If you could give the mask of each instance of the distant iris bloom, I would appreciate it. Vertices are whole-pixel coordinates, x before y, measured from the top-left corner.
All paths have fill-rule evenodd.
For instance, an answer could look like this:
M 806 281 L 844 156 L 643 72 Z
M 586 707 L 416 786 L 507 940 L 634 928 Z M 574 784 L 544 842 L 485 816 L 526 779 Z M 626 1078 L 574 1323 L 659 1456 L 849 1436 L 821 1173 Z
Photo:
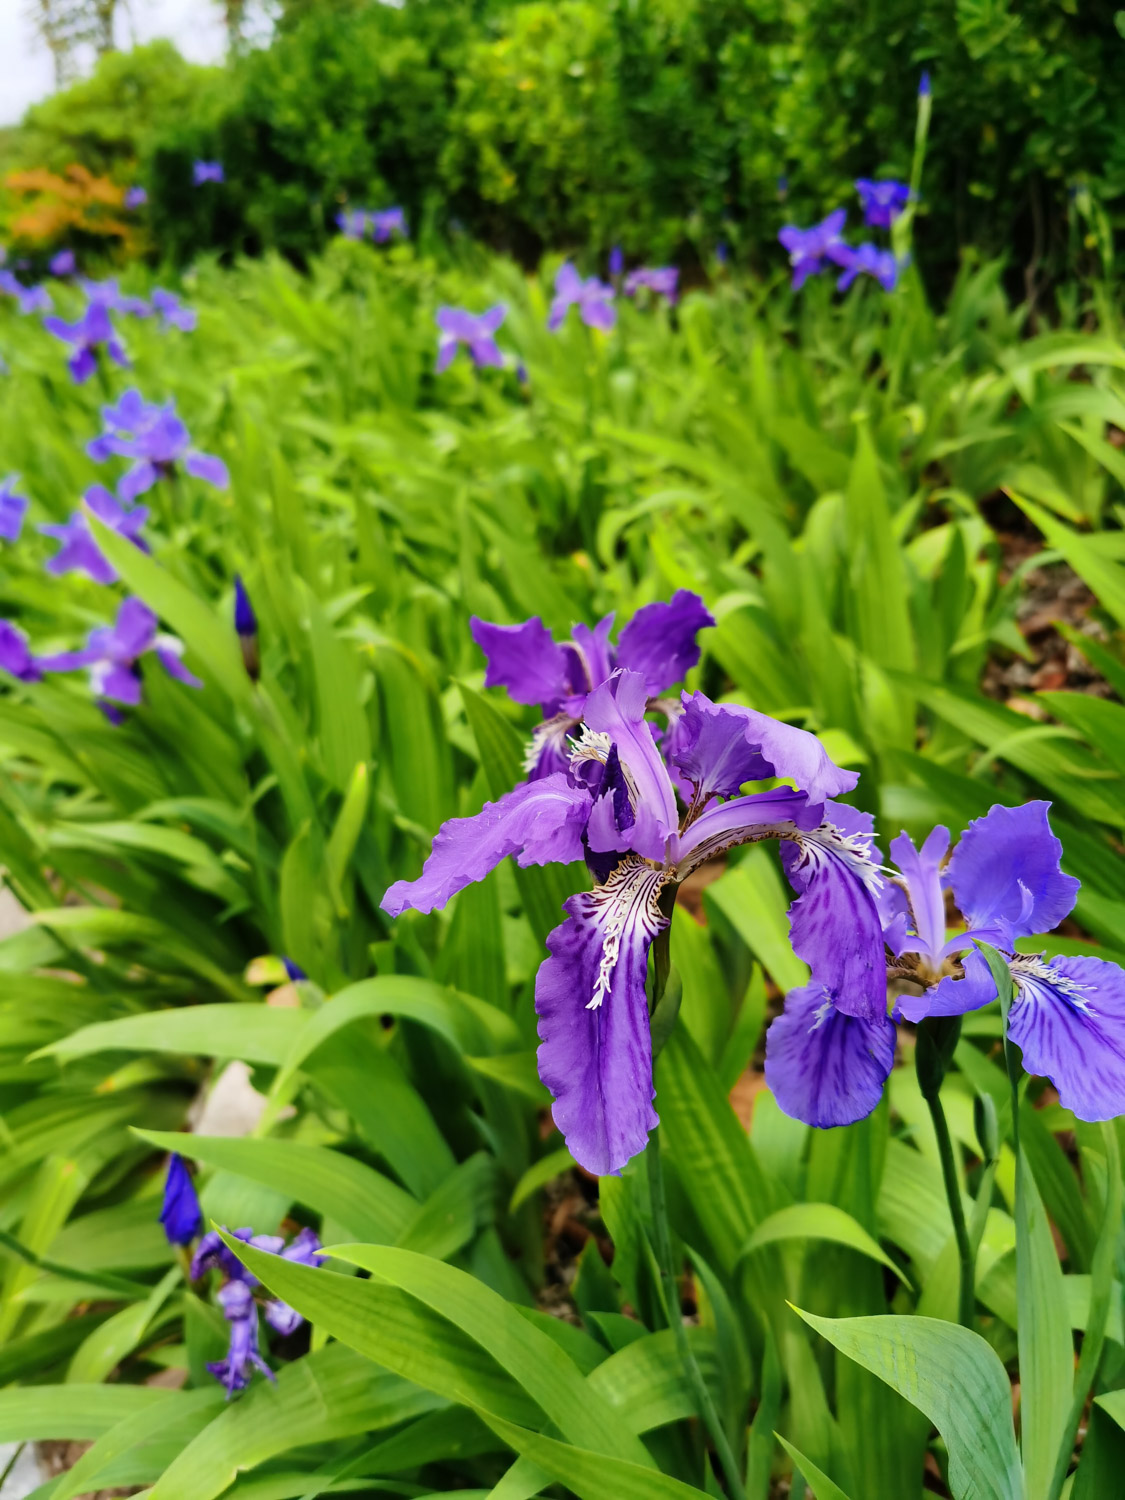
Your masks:
M 186 1246 L 196 1237 L 202 1225 L 202 1213 L 190 1173 L 182 1157 L 177 1152 L 169 1155 L 160 1220 L 169 1244 Z
M 438 308 L 435 317 L 440 332 L 435 372 L 440 374 L 450 366 L 459 346 L 464 345 L 476 367 L 503 368 L 504 358 L 495 341 L 494 335 L 505 320 L 507 309 L 505 304 L 498 304 L 477 316 L 464 309 L 444 306 Z
M 556 277 L 554 294 L 548 320 L 548 329 L 553 332 L 561 326 L 572 306 L 577 307 L 582 321 L 589 327 L 608 332 L 615 326 L 617 313 L 613 303 L 614 295 L 613 287 L 595 277 L 583 279 L 575 266 L 569 260 L 561 266 Z
M 124 196 L 123 203 L 126 208 L 132 210 L 137 209 L 147 204 L 148 196 L 146 189 L 138 184 L 127 189 Z
M 42 286 L 27 287 L 22 284 L 13 272 L 0 269 L 0 291 L 16 298 L 19 312 L 24 315 L 40 312 L 50 312 L 53 304 L 48 290 Z
M 186 332 L 192 332 L 197 327 L 197 315 L 194 309 L 186 306 L 178 295 L 157 286 L 151 294 L 151 307 L 160 316 L 163 330 L 174 328 Z
M 612 278 L 618 278 L 623 274 L 625 262 L 624 254 L 620 245 L 614 245 L 609 253 L 608 266 L 609 273 Z
M 236 574 L 234 578 L 234 622 L 244 666 L 250 679 L 256 682 L 260 675 L 260 652 L 258 634 L 258 621 L 240 575 Z
M 663 296 L 671 304 L 675 304 L 678 294 L 678 268 L 673 266 L 664 267 L 642 267 L 630 272 L 625 281 L 624 289 L 627 296 L 635 296 L 643 287 L 655 295 Z
M 131 597 L 122 601 L 113 625 L 97 627 L 89 634 L 87 646 L 79 650 L 40 658 L 41 670 L 57 672 L 88 669 L 91 687 L 96 699 L 127 707 L 136 707 L 142 701 L 141 658 L 150 652 L 154 653 L 165 671 L 177 681 L 196 689 L 204 685 L 183 663 L 184 646 L 178 638 L 158 632 L 157 616 L 139 599 Z
M 116 278 L 107 278 L 103 280 L 96 280 L 88 278 L 79 278 L 78 284 L 85 293 L 90 303 L 104 308 L 110 312 L 145 318 L 152 314 L 152 306 L 143 299 L 121 291 Z
M 905 209 L 911 196 L 909 184 L 892 179 L 874 180 L 861 178 L 855 181 L 855 186 L 861 202 L 865 223 L 870 227 L 888 230 Z
M 644 675 L 647 696 L 651 701 L 681 681 L 701 657 L 696 634 L 716 622 L 697 594 L 679 589 L 670 602 L 657 601 L 641 607 L 625 626 L 615 647 L 609 640 L 615 617 L 609 613 L 594 628 L 579 623 L 568 640 L 557 644 L 538 616 L 516 625 L 493 624 L 474 616 L 469 624 L 473 638 L 487 660 L 485 687 L 503 687 L 514 702 L 542 707 L 543 723 L 535 729 L 523 765 L 532 781 L 568 768 L 571 751 L 570 737 L 579 729 L 587 696 L 621 667 Z
M 74 275 L 77 268 L 77 263 L 75 252 L 71 249 L 63 249 L 57 253 L 49 260 L 48 267 L 51 275 L 62 278 Z
M 130 389 L 115 404 L 102 408 L 105 431 L 87 445 L 87 454 L 97 462 L 105 462 L 112 454 L 137 460 L 118 485 L 119 498 L 128 503 L 145 493 L 161 479 L 172 476 L 180 463 L 187 473 L 219 488 L 229 487 L 229 476 L 226 466 L 220 458 L 191 448 L 189 431 L 176 413 L 174 401 L 161 405 L 145 402 L 137 389 Z
M 378 244 L 386 243 L 395 233 L 403 238 L 408 238 L 408 230 L 404 212 L 401 207 L 394 206 L 384 210 L 372 212 L 369 217 L 374 242 Z
M 192 175 L 193 185 L 197 187 L 209 183 L 216 183 L 221 184 L 226 180 L 223 166 L 219 161 L 196 160 L 193 163 Z
M 24 519 L 29 503 L 28 499 L 17 492 L 16 487 L 19 482 L 19 475 L 11 474 L 0 482 L 0 538 L 11 543 L 17 542 L 20 536 Z
M 784 226 L 779 232 L 779 241 L 788 252 L 792 269 L 792 289 L 799 290 L 810 275 L 820 273 L 833 249 L 841 243 L 841 234 L 846 221 L 846 209 L 838 209 L 817 224 L 805 230 L 793 225 Z
M 43 675 L 40 663 L 31 653 L 28 636 L 23 630 L 8 620 L 0 619 L 0 670 L 24 682 L 38 682 Z
M 72 324 L 54 316 L 44 319 L 44 326 L 52 335 L 70 346 L 73 351 L 68 361 L 68 368 L 75 383 L 82 384 L 92 376 L 98 367 L 99 352 L 104 349 L 109 358 L 122 367 L 127 367 L 129 362 L 106 306 L 99 302 L 91 302 L 80 319 Z
M 844 270 L 837 282 L 837 290 L 846 291 L 860 274 L 870 275 L 887 292 L 893 291 L 897 283 L 900 266 L 894 254 L 870 242 L 866 242 L 855 248 L 841 242 L 829 248 L 829 257 Z
M 794 949 L 827 975 L 856 1016 L 885 1014 L 885 976 L 881 959 L 871 967 L 872 938 L 879 934 L 878 911 L 851 902 L 851 869 L 862 858 L 836 823 L 830 798 L 853 788 L 858 777 L 835 766 L 814 736 L 744 707 L 714 704 L 701 693 L 687 694 L 669 708 L 667 765 L 646 716 L 649 683 L 644 673 L 619 669 L 585 698 L 582 734 L 572 745 L 567 769 L 521 784 L 476 815 L 444 823 L 418 880 L 393 884 L 381 905 L 393 917 L 410 908 L 429 913 L 512 854 L 521 866 L 585 859 L 596 884 L 564 902 L 566 918 L 550 935 L 536 982 L 540 1077 L 554 1098 L 554 1119 L 576 1161 L 594 1174 L 614 1173 L 644 1148 L 657 1119 L 652 1106 L 651 1039 L 645 987 L 650 945 L 668 925 L 676 889 L 696 868 L 738 844 L 776 838 L 792 845 L 790 876 L 800 893 L 789 914 Z M 796 787 L 740 796 L 742 784 L 774 776 L 794 781 Z
M 40 532 L 61 542 L 60 550 L 45 564 L 46 572 L 58 576 L 74 571 L 83 572 L 95 583 L 110 584 L 117 580 L 117 571 L 101 551 L 94 537 L 85 514 L 77 510 L 65 523 L 45 523 L 38 527 Z M 85 492 L 83 500 L 96 517 L 143 550 L 149 550 L 139 534 L 149 516 L 148 507 L 139 506 L 127 511 L 109 490 L 100 485 L 93 485 Z

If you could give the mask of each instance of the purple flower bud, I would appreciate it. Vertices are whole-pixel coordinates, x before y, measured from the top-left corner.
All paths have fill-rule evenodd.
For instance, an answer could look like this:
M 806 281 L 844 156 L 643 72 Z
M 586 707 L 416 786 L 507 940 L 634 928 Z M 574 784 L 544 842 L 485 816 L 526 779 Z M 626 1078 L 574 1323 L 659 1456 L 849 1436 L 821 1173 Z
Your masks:
M 926 98 L 931 96 L 931 80 L 929 70 L 923 70 L 919 81 L 918 94 L 920 98 Z
M 615 278 L 621 276 L 624 270 L 624 255 L 620 246 L 615 244 L 610 251 L 608 264 L 610 276 Z
M 258 637 L 258 621 L 240 576 L 236 574 L 234 578 L 234 623 L 246 671 L 252 681 L 257 681 L 260 675 L 260 655 Z
M 288 978 L 293 983 L 308 981 L 308 975 L 302 968 L 289 958 L 283 955 L 282 962 Z
M 173 1152 L 169 1157 L 160 1221 L 170 1244 L 185 1246 L 195 1237 L 202 1225 L 202 1213 L 190 1174 L 181 1156 Z
M 124 195 L 124 206 L 128 209 L 134 210 L 146 205 L 148 198 L 147 192 L 144 187 L 136 185 L 129 188 Z

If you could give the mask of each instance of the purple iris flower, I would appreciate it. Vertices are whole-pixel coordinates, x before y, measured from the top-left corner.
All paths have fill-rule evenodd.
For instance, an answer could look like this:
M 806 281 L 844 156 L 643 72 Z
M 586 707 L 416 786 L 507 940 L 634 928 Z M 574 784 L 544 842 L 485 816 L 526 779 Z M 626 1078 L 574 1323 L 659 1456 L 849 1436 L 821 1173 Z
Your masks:
M 583 279 L 574 264 L 568 261 L 561 266 L 556 276 L 554 297 L 552 301 L 547 328 L 553 332 L 561 326 L 571 306 L 577 306 L 582 321 L 589 327 L 608 332 L 615 326 L 617 313 L 613 304 L 614 288 L 595 277 Z
M 403 208 L 395 206 L 384 210 L 373 212 L 368 216 L 375 244 L 384 244 L 396 234 L 404 238 L 408 238 L 408 229 Z
M 645 990 L 650 945 L 668 925 L 676 887 L 704 862 L 744 843 L 778 838 L 792 846 L 788 868 L 799 894 L 790 911 L 792 941 L 840 1006 L 866 1019 L 886 1012 L 879 911 L 863 880 L 878 883 L 876 870 L 836 823 L 830 798 L 852 789 L 858 777 L 835 766 L 814 736 L 744 707 L 714 704 L 700 693 L 684 694 L 676 708 L 669 760 L 686 795 L 684 807 L 646 716 L 650 683 L 643 672 L 619 669 L 585 698 L 583 732 L 572 748 L 568 768 L 520 785 L 473 817 L 451 820 L 441 827 L 419 879 L 392 885 L 381 905 L 393 917 L 410 908 L 429 913 L 512 854 L 522 866 L 585 859 L 597 883 L 563 903 L 567 918 L 549 936 L 536 984 L 540 1077 L 555 1099 L 554 1118 L 576 1160 L 592 1173 L 613 1173 L 644 1148 L 657 1119 L 652 1107 L 651 1040 Z M 772 776 L 793 780 L 797 787 L 740 796 L 743 783 Z
M 149 199 L 145 188 L 135 184 L 126 190 L 123 201 L 124 207 L 131 210 L 137 209 L 145 205 Z
M 441 373 L 449 367 L 460 345 L 464 345 L 476 367 L 503 367 L 504 359 L 493 337 L 505 320 L 507 309 L 505 304 L 498 304 L 479 315 L 473 315 L 464 309 L 445 306 L 438 307 L 435 317 L 440 333 L 435 373 Z
M 28 499 L 17 492 L 16 487 L 19 482 L 19 476 L 11 473 L 0 484 L 0 538 L 11 543 L 18 542 L 21 533 L 24 517 L 29 504 Z
M 253 1289 L 259 1285 L 257 1280 L 229 1250 L 215 1231 L 209 1231 L 200 1241 L 192 1260 L 190 1273 L 193 1281 L 212 1268 L 217 1268 L 228 1278 L 218 1294 L 219 1303 L 231 1327 L 230 1345 L 226 1359 L 207 1364 L 208 1371 L 227 1389 L 228 1396 L 248 1385 L 251 1365 L 272 1380 L 275 1376 L 258 1351 L 258 1306 Z M 323 1263 L 319 1239 L 311 1229 L 303 1228 L 287 1246 L 281 1236 L 255 1235 L 248 1227 L 234 1231 L 234 1237 L 268 1253 L 277 1254 L 295 1263 L 316 1267 Z M 267 1322 L 283 1337 L 293 1332 L 305 1321 L 297 1311 L 277 1299 L 267 1299 L 262 1308 Z
M 80 277 L 78 283 L 91 304 L 104 307 L 106 311 L 144 318 L 151 315 L 152 307 L 144 299 L 121 292 L 116 278 L 110 278 L 100 281 Z
M 169 1156 L 160 1221 L 170 1244 L 186 1246 L 194 1239 L 202 1224 L 202 1213 L 190 1173 L 182 1157 L 177 1152 Z
M 136 707 L 143 699 L 139 660 L 149 652 L 154 652 L 166 672 L 175 679 L 196 689 L 204 685 L 183 663 L 184 645 L 177 637 L 158 632 L 158 617 L 139 599 L 131 597 L 122 601 L 113 625 L 97 627 L 89 634 L 87 646 L 79 650 L 39 658 L 42 670 L 63 672 L 88 668 L 92 690 L 97 700 L 130 707 Z
M 802 229 L 794 225 L 784 226 L 779 232 L 778 239 L 789 253 L 792 270 L 792 289 L 799 290 L 809 276 L 820 272 L 833 248 L 838 245 L 846 219 L 846 209 L 839 209 L 828 215 L 824 220 L 808 229 Z
M 609 641 L 615 615 L 606 615 L 594 628 L 578 624 L 567 642 L 556 644 L 539 616 L 512 627 L 471 618 L 472 637 L 487 659 L 485 687 L 503 687 L 515 703 L 540 706 L 545 721 L 535 729 L 524 763 L 531 781 L 568 769 L 571 749 L 568 738 L 579 728 L 587 695 L 608 679 L 617 667 L 643 674 L 649 699 L 654 699 L 681 680 L 700 660 L 697 631 L 716 623 L 700 597 L 688 590 L 678 590 L 670 602 L 655 602 L 642 607 L 625 627 L 615 648 Z
M 626 295 L 633 296 L 642 288 L 647 288 L 654 296 L 661 295 L 672 305 L 677 301 L 679 272 L 677 267 L 667 266 L 665 267 L 641 267 L 631 272 L 626 279 L 624 287 Z
M 109 584 L 118 580 L 116 570 L 99 548 L 84 513 L 77 510 L 66 523 L 41 524 L 38 528 L 40 532 L 62 542 L 61 548 L 45 565 L 47 573 L 62 575 L 74 571 L 84 572 L 96 583 Z M 148 507 L 136 507 L 127 511 L 104 486 L 94 485 L 85 492 L 83 499 L 93 514 L 114 530 L 127 537 L 143 550 L 148 549 L 139 534 L 149 515 Z
M 0 669 L 21 681 L 36 682 L 42 678 L 42 669 L 38 660 L 31 654 L 28 637 L 25 632 L 8 620 L 0 619 Z
M 225 179 L 224 169 L 221 163 L 217 161 L 194 160 L 192 173 L 193 185 L 197 187 L 207 183 L 223 183 Z
M 75 252 L 71 249 L 63 249 L 55 254 L 48 263 L 48 268 L 51 275 L 57 277 L 62 278 L 74 275 L 77 268 L 77 262 Z
M 870 227 L 888 230 L 904 210 L 910 198 L 909 184 L 895 180 L 874 180 L 861 178 L 855 181 L 855 187 L 860 198 L 865 223 Z
M 896 287 L 900 266 L 892 251 L 883 249 L 870 242 L 866 242 L 854 248 L 840 241 L 829 249 L 829 257 L 844 270 L 837 282 L 837 290 L 846 291 L 860 273 L 869 275 L 876 280 L 885 291 L 890 292 Z
M 0 291 L 17 299 L 19 312 L 24 315 L 40 312 L 50 312 L 53 304 L 49 293 L 44 286 L 25 287 L 12 272 L 4 270 L 0 272 Z
M 1044 958 L 1015 952 L 1016 940 L 1054 929 L 1073 909 L 1080 882 L 1060 871 L 1061 845 L 1049 828 L 1048 803 L 1039 801 L 1015 808 L 996 806 L 968 827 L 946 865 L 951 834 L 937 826 L 918 850 L 904 833 L 890 844 L 899 870 L 878 892 L 885 944 L 895 973 L 923 987 L 922 995 L 900 995 L 895 1015 L 911 1021 L 964 1014 L 997 998 L 987 961 L 972 945 L 975 938 L 989 942 L 1007 955 L 1017 992 L 1009 1013 L 1009 1036 L 1021 1049 L 1026 1070 L 1052 1080 L 1063 1105 L 1083 1120 L 1104 1120 L 1125 1112 L 1125 972 L 1114 963 L 1091 957 Z M 868 1114 L 876 1105 L 894 1058 L 894 1024 L 890 1018 L 845 1016 L 815 981 L 790 994 L 767 1036 L 766 1078 L 782 1109 L 814 1126 L 847 1124 Z M 945 892 L 949 890 L 968 927 L 946 939 Z M 865 821 L 859 837 L 870 845 L 870 820 Z
M 365 237 L 368 219 L 368 213 L 366 209 L 359 208 L 348 210 L 343 210 L 336 215 L 336 223 L 343 236 L 356 241 L 361 240 Z
M 99 302 L 90 302 L 81 319 L 74 323 L 68 323 L 57 317 L 49 317 L 44 320 L 44 327 L 55 337 L 72 346 L 74 352 L 68 361 L 68 367 L 75 384 L 82 384 L 94 374 L 98 365 L 98 351 L 103 348 L 111 359 L 120 366 L 127 367 L 128 361 L 106 306 Z
M 136 389 L 129 389 L 117 403 L 101 409 L 106 430 L 87 445 L 87 453 L 96 462 L 105 462 L 112 454 L 137 460 L 120 481 L 118 492 L 122 500 L 130 502 L 146 492 L 161 479 L 172 476 L 180 463 L 188 474 L 222 489 L 229 487 L 229 474 L 221 458 L 191 449 L 188 429 L 176 414 L 174 400 L 162 405 L 146 402 Z
M 157 286 L 151 294 L 151 307 L 161 318 L 164 332 L 173 327 L 185 332 L 192 332 L 197 326 L 197 315 L 195 310 L 184 305 L 178 295 Z

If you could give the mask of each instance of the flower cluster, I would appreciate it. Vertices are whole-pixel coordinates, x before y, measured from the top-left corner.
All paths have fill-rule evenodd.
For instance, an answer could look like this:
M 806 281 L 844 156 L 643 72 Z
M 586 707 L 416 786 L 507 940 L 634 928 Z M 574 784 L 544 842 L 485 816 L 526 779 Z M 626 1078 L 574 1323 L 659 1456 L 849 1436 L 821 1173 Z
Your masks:
M 550 934 L 536 984 L 540 1076 L 555 1099 L 554 1118 L 576 1160 L 593 1173 L 614 1173 L 643 1148 L 655 1122 L 646 985 L 649 947 L 667 929 L 677 887 L 699 866 L 739 844 L 775 838 L 793 846 L 788 871 L 799 895 L 790 913 L 793 945 L 852 1014 L 871 1017 L 886 1009 L 883 965 L 870 957 L 880 930 L 877 906 L 852 900 L 852 871 L 877 881 L 876 869 L 837 819 L 832 799 L 854 787 L 858 777 L 835 766 L 813 735 L 738 705 L 716 704 L 699 692 L 657 699 L 699 659 L 694 632 L 711 621 L 700 600 L 683 592 L 668 605 L 651 606 L 623 630 L 614 659 L 607 644 L 611 619 L 559 646 L 537 621 L 505 630 L 475 620 L 474 631 L 490 656 L 488 681 L 506 686 L 517 700 L 560 704 L 577 732 L 552 744 L 553 770 L 541 764 L 544 735 L 528 757 L 537 774 L 473 817 L 452 820 L 441 827 L 419 879 L 391 886 L 382 905 L 394 917 L 408 908 L 430 912 L 511 854 L 523 865 L 585 860 L 596 884 L 565 902 L 566 920 Z M 743 795 L 743 784 L 774 778 L 794 785 Z
M 820 273 L 830 262 L 841 268 L 837 289 L 845 292 L 860 274 L 869 275 L 886 291 L 893 291 L 902 267 L 893 252 L 868 240 L 854 247 L 842 238 L 847 215 L 846 209 L 838 209 L 807 230 L 791 224 L 783 227 L 778 237 L 790 257 L 793 290 L 799 290 L 809 276 Z M 869 227 L 889 230 L 906 208 L 910 198 L 910 190 L 907 184 L 893 180 L 875 180 L 860 178 L 855 184 L 864 214 L 864 221 Z
M 259 1305 L 254 1293 L 260 1284 L 225 1245 L 218 1231 L 209 1231 L 199 1238 L 190 1262 L 190 1277 L 194 1283 L 215 1269 L 224 1277 L 216 1298 L 230 1327 L 228 1353 L 224 1359 L 208 1363 L 207 1369 L 227 1391 L 228 1398 L 248 1385 L 254 1368 L 271 1380 L 276 1378 L 259 1351 Z M 170 1155 L 160 1220 L 170 1243 L 187 1249 L 202 1228 L 202 1214 L 191 1178 L 180 1155 Z M 319 1239 L 311 1229 L 304 1228 L 287 1244 L 281 1235 L 255 1235 L 250 1228 L 235 1229 L 232 1237 L 297 1264 L 318 1267 L 323 1261 Z M 305 1320 L 296 1310 L 275 1298 L 263 1298 L 260 1307 L 268 1325 L 284 1338 L 297 1330 Z
M 767 1036 L 766 1077 L 782 1108 L 813 1126 L 848 1124 L 874 1109 L 894 1059 L 896 1021 L 961 1015 L 994 1001 L 997 993 L 987 964 L 973 942 L 986 941 L 1006 955 L 1017 994 L 1009 1013 L 1009 1036 L 1021 1048 L 1025 1070 L 1051 1079 L 1063 1105 L 1083 1120 L 1102 1120 L 1125 1112 L 1125 972 L 1111 962 L 1091 957 L 1045 958 L 1016 951 L 1017 941 L 1053 930 L 1073 909 L 1080 883 L 1060 870 L 1062 847 L 1048 825 L 1048 803 L 1032 802 L 1019 807 L 994 806 L 986 816 L 969 824 L 947 864 L 950 830 L 936 826 L 918 850 L 905 833 L 889 845 L 898 870 L 888 868 L 873 895 L 881 917 L 880 951 L 892 976 L 910 987 L 897 999 L 891 1016 L 860 1017 L 842 1012 L 813 972 L 812 983 L 791 993 Z M 870 818 L 848 809 L 855 843 L 872 863 L 876 857 Z M 946 936 L 946 891 L 966 922 L 965 930 Z
M 384 210 L 375 211 L 359 208 L 341 211 L 336 218 L 337 225 L 344 237 L 355 240 L 362 240 L 370 236 L 374 243 L 382 245 L 388 242 L 396 235 L 404 239 L 410 237 L 404 211 L 401 207 L 394 206 Z
M 536 983 L 540 1077 L 554 1098 L 554 1118 L 576 1160 L 593 1173 L 615 1172 L 644 1147 L 655 1116 L 646 981 L 650 946 L 669 927 L 678 886 L 699 866 L 743 843 L 776 840 L 795 899 L 788 912 L 792 950 L 809 966 L 809 983 L 789 994 L 766 1039 L 766 1078 L 782 1109 L 820 1128 L 851 1123 L 874 1109 L 894 1061 L 897 1021 L 963 1014 L 997 997 L 976 941 L 987 941 L 1006 953 L 1016 989 L 1008 1024 L 1028 1069 L 1051 1078 L 1064 1104 L 1085 1120 L 1125 1113 L 1125 971 L 1095 957 L 1046 960 L 1016 952 L 1016 941 L 1057 926 L 1073 905 L 1079 883 L 1059 870 L 1061 847 L 1048 826 L 1046 803 L 995 809 L 968 828 L 946 870 L 949 831 L 937 828 L 918 851 L 904 834 L 890 846 L 898 871 L 882 866 L 870 816 L 838 800 L 859 778 L 834 764 L 814 735 L 739 705 L 713 702 L 699 691 L 665 696 L 699 660 L 696 632 L 713 621 L 699 598 L 683 590 L 668 603 L 645 606 L 610 645 L 612 616 L 557 643 L 538 618 L 510 627 L 473 619 L 473 636 L 488 660 L 485 682 L 543 710 L 526 758 L 527 780 L 477 814 L 443 824 L 419 878 L 391 885 L 381 904 L 390 915 L 434 911 L 510 855 L 522 866 L 584 860 L 594 887 L 565 901 L 566 920 L 550 934 Z M 946 939 L 945 890 L 966 918 L 966 930 Z M 911 985 L 888 1015 L 888 978 Z M 747 783 L 789 783 L 745 793 Z

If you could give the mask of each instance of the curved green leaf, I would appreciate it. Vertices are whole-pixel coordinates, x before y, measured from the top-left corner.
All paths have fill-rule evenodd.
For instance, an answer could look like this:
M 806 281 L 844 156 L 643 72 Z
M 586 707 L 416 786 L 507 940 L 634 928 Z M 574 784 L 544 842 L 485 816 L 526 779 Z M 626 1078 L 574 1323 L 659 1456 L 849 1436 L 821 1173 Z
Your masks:
M 271 1065 L 283 1064 L 306 1020 L 299 1010 L 256 1003 L 192 1005 L 176 1010 L 164 1009 L 85 1026 L 36 1053 L 56 1057 L 64 1061 L 103 1051 L 134 1051 L 196 1055 Z
M 879 1262 L 891 1270 L 908 1288 L 910 1283 L 904 1274 L 873 1237 L 847 1212 L 832 1204 L 824 1203 L 798 1203 L 779 1209 L 757 1226 L 745 1244 L 742 1254 L 746 1255 L 764 1245 L 791 1239 L 812 1239 L 828 1241 L 849 1247 Z

